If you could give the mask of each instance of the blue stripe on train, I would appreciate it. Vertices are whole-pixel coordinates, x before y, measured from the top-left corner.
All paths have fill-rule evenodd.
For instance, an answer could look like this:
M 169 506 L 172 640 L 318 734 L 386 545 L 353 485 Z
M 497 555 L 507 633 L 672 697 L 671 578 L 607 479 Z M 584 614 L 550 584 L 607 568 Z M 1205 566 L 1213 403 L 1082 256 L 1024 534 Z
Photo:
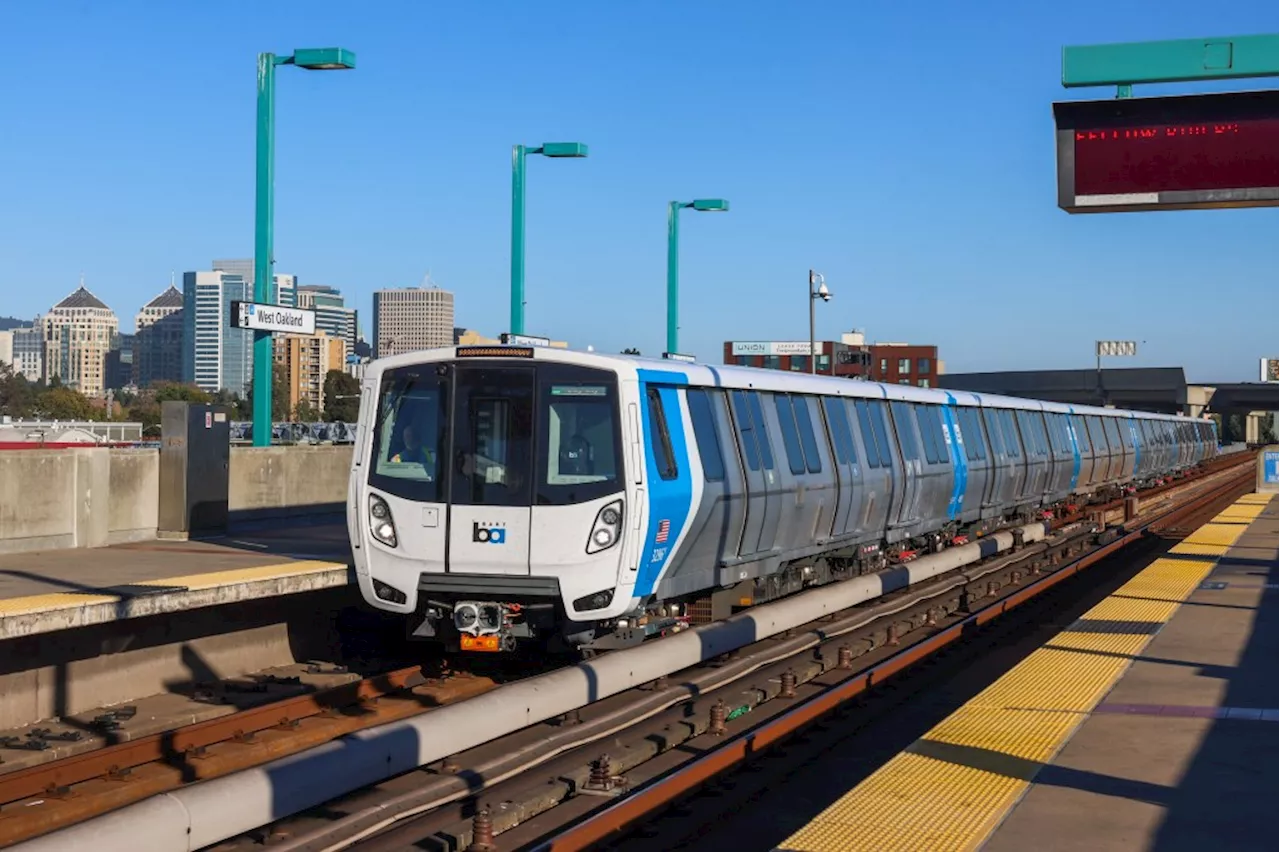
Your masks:
M 946 392 L 948 406 L 942 406 L 947 428 L 952 438 L 949 443 L 954 468 L 953 489 L 949 511 L 949 519 L 954 520 L 961 511 L 967 486 L 967 458 L 964 451 L 963 438 L 954 409 L 956 401 L 953 395 Z
M 688 385 L 687 375 L 679 372 L 640 369 L 638 373 L 639 380 L 642 439 L 644 446 L 649 514 L 644 544 L 640 557 L 634 595 L 642 598 L 653 593 L 664 569 L 670 564 L 675 543 L 687 520 L 692 507 L 692 474 L 686 440 L 686 430 L 682 418 L 676 386 Z M 650 386 L 656 387 L 663 408 L 677 471 L 676 479 L 665 480 L 659 475 L 652 436 L 647 394 Z M 665 542 L 657 543 L 658 530 L 663 520 L 669 523 Z

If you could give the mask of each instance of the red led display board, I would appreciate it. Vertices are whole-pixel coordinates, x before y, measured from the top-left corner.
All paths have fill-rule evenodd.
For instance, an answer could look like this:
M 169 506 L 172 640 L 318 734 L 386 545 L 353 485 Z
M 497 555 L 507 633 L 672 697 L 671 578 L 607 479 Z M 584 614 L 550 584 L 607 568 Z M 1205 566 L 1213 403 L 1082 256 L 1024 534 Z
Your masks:
M 1071 213 L 1276 206 L 1280 181 L 1280 125 L 1276 90 L 1218 94 L 1055 103 L 1059 206 Z

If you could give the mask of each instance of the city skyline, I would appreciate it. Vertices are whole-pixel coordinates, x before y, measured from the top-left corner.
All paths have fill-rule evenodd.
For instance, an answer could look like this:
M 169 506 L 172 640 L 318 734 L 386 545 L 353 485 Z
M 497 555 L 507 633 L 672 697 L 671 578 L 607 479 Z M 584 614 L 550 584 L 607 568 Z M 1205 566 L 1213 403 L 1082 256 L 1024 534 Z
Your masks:
M 732 199 L 733 210 L 713 227 L 693 219 L 684 225 L 680 256 L 682 348 L 713 363 L 723 340 L 806 338 L 805 270 L 821 269 L 836 297 L 817 311 L 818 337 L 830 339 L 855 326 L 881 337 L 936 343 L 954 370 L 1088 367 L 1096 339 L 1143 339 L 1138 355 L 1113 366 L 1183 366 L 1193 381 L 1246 380 L 1277 345 L 1271 309 L 1240 313 L 1239 304 L 1276 298 L 1275 209 L 1070 217 L 1055 207 L 1051 103 L 1113 96 L 1109 90 L 1063 91 L 1058 66 L 1061 45 L 1261 31 L 1274 28 L 1274 10 L 1256 1 L 1215 9 L 1179 0 L 1153 19 L 1145 4 L 1088 0 L 1068 19 L 1016 3 L 1002 7 L 997 28 L 965 8 L 945 8 L 922 23 L 905 8 L 862 9 L 822 2 L 779 18 L 766 4 L 671 4 L 590 10 L 566 30 L 534 9 L 515 9 L 495 28 L 479 9 L 394 6 L 376 18 L 323 4 L 304 20 L 277 8 L 240 12 L 119 4 L 108 14 L 94 7 L 12 6 L 0 11 L 21 61 L 36 62 L 35 46 L 52 37 L 100 69 L 93 77 L 55 65 L 34 84 L 0 93 L 13 125 L 0 150 L 27 167 L 8 176 L 10 204 L 0 218 L 13 249 L 0 277 L 7 312 L 25 318 L 45 309 L 42 295 L 83 270 L 107 303 L 142 305 L 167 275 L 217 246 L 251 246 L 253 201 L 253 59 L 261 51 L 340 42 L 360 55 L 359 69 L 346 74 L 292 75 L 279 94 L 276 263 L 305 281 L 336 282 L 359 312 L 371 311 L 373 291 L 417 280 L 427 266 L 456 297 L 457 317 L 493 336 L 508 329 L 511 145 L 575 139 L 591 145 L 591 157 L 570 168 L 531 162 L 528 179 L 527 332 L 608 351 L 662 352 L 665 319 L 665 206 L 672 199 L 709 195 Z M 857 40 L 857 51 L 816 49 L 813 33 L 854 40 L 859 32 L 912 32 L 915 60 L 905 65 L 893 39 Z M 204 129 L 174 145 L 142 146 L 138 136 L 194 122 Z M 1139 86 L 1135 96 L 1254 87 L 1233 82 L 1211 85 Z M 192 37 L 219 47 L 201 64 L 183 61 Z M 425 34 L 437 62 L 414 63 Z M 670 62 L 673 56 L 708 56 L 713 64 Z

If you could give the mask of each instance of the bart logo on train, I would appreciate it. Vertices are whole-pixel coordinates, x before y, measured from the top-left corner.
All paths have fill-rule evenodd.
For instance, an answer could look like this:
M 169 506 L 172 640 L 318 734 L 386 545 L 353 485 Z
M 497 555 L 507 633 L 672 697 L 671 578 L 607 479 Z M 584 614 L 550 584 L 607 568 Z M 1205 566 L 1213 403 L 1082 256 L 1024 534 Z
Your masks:
M 479 522 L 473 522 L 473 542 L 478 543 L 505 544 L 505 525 L 499 524 L 493 527 L 482 527 Z

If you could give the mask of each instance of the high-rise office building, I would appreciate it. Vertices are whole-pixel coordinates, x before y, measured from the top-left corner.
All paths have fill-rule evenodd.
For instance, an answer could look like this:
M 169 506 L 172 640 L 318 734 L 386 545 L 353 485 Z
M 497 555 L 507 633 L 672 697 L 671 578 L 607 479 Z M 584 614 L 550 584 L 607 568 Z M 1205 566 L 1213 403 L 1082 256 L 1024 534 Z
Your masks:
M 325 405 L 324 388 L 325 378 L 330 370 L 343 370 L 348 349 L 346 341 L 340 337 L 332 337 L 324 332 L 318 332 L 313 335 L 276 335 L 274 342 L 275 363 L 283 372 L 286 384 L 289 389 L 289 410 L 295 414 L 300 404 L 305 403 L 318 413 L 322 413 Z
M 108 390 L 117 390 L 136 386 L 137 376 L 135 357 L 137 339 L 136 335 L 115 333 L 112 337 L 110 348 L 106 355 L 104 373 L 104 387 Z
M 182 320 L 183 324 L 183 355 L 182 380 L 211 393 L 224 389 L 244 397 L 252 384 L 253 354 L 253 336 L 251 331 L 231 327 L 231 301 L 253 301 L 253 284 L 240 273 L 223 270 L 184 273 Z M 279 304 L 293 306 L 296 276 L 280 274 L 275 276 Z M 216 261 L 228 269 L 251 261 Z
M 82 282 L 80 287 L 56 305 L 40 319 L 44 353 L 44 378 L 48 381 L 56 376 L 63 384 L 88 396 L 101 396 L 106 388 L 106 360 L 119 326 L 118 318 L 110 308 L 85 288 Z
M 158 382 L 179 382 L 183 380 L 183 294 L 175 286 L 171 286 L 146 304 L 135 317 L 134 380 L 141 389 Z
M 326 332 L 330 337 L 343 339 L 346 343 L 349 352 L 354 350 L 357 340 L 357 309 L 345 307 L 343 296 L 336 288 L 323 285 L 303 285 L 296 288 L 296 307 L 314 311 L 316 315 L 316 330 Z
M 454 297 L 452 293 L 436 288 L 400 288 L 375 291 L 373 301 L 374 343 L 374 357 L 379 358 L 402 353 L 452 345 L 454 336 Z
M 254 259 L 232 259 L 214 260 L 211 267 L 213 271 L 227 273 L 238 276 L 249 285 L 251 295 L 255 279 Z M 275 278 L 277 293 L 276 303 L 283 306 L 296 306 L 295 292 L 297 285 L 296 276 L 276 273 Z
M 37 318 L 37 326 L 12 329 L 13 349 L 13 368 L 30 382 L 37 382 L 43 378 L 44 349 L 42 332 L 41 318 Z

